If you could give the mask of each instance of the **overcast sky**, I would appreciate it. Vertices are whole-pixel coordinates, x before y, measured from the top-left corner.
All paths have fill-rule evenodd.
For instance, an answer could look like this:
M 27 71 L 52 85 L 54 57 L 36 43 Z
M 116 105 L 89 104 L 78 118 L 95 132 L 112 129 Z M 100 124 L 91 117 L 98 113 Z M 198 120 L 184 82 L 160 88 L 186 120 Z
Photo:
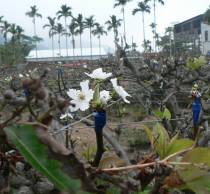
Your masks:
M 109 16 L 113 14 L 117 15 L 119 18 L 123 18 L 119 7 L 114 9 L 113 8 L 114 0 L 0 0 L 0 16 L 3 15 L 7 21 L 11 23 L 15 23 L 22 26 L 27 34 L 33 35 L 33 30 L 32 26 L 31 19 L 25 16 L 25 12 L 29 11 L 31 5 L 37 5 L 38 8 L 44 19 L 37 19 L 37 34 L 46 40 L 48 38 L 48 34 L 47 29 L 45 30 L 41 27 L 47 22 L 46 17 L 49 16 L 55 16 L 55 14 L 60 8 L 61 4 L 66 4 L 72 7 L 73 14 L 75 17 L 78 13 L 82 13 L 86 17 L 91 15 L 95 15 L 96 21 L 104 25 L 104 22 L 108 20 Z M 210 4 L 210 0 L 165 0 L 165 6 L 157 5 L 157 33 L 163 34 L 165 28 L 169 26 L 175 22 L 180 22 L 189 18 L 193 17 L 202 13 L 208 8 Z M 143 39 L 142 36 L 142 22 L 141 13 L 134 16 L 131 14 L 132 10 L 136 7 L 138 0 L 134 0 L 126 5 L 126 18 L 127 40 L 130 44 L 133 36 L 134 41 L 139 45 L 142 44 Z M 146 33 L 147 39 L 151 39 L 151 30 L 149 26 L 152 22 L 153 18 L 153 14 L 146 14 L 145 18 L 146 28 Z M 111 33 L 106 37 L 102 37 L 102 45 L 106 46 L 113 47 L 113 33 Z M 88 41 L 87 32 L 84 36 L 84 41 Z M 94 39 L 95 46 L 97 46 L 97 39 Z M 119 30 L 121 34 L 123 31 L 123 27 Z

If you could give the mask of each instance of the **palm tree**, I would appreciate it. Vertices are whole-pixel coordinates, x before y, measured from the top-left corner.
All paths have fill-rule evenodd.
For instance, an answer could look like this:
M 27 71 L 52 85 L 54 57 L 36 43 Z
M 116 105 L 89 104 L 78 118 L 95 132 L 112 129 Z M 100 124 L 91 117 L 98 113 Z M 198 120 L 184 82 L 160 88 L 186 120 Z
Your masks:
M 9 29 L 8 32 L 12 35 L 11 40 L 12 44 L 13 43 L 15 42 L 17 33 L 16 26 L 15 24 L 11 24 Z
M 75 56 L 75 35 L 77 35 L 77 30 L 76 32 L 77 24 L 75 20 L 76 19 L 72 19 L 71 24 L 68 26 L 69 30 L 69 34 L 72 38 L 72 42 L 73 54 L 73 59 Z
M 144 2 L 139 2 L 137 6 L 139 7 L 137 8 L 135 8 L 132 13 L 134 15 L 139 12 L 142 12 L 142 18 L 143 32 L 143 40 L 145 43 L 145 26 L 144 17 L 144 13 L 150 13 L 150 8 L 148 4 L 147 5 L 146 1 L 142 1 Z
M 66 6 L 68 5 L 62 5 L 61 8 L 62 9 L 57 12 L 58 18 L 59 19 L 62 17 L 64 17 L 65 27 L 66 33 L 67 31 L 67 18 L 71 16 L 72 18 L 72 14 L 71 9 L 73 8 Z M 66 42 L 66 53 L 68 57 L 68 38 L 67 38 L 68 36 L 69 35 L 65 34 Z
M 156 53 L 156 33 L 157 35 L 156 30 L 156 24 L 155 23 L 151 23 L 150 26 L 152 30 L 153 37 L 154 45 L 154 49 Z
M 114 8 L 120 6 L 122 7 L 123 20 L 124 24 L 124 38 L 126 44 L 126 27 L 125 22 L 126 24 L 125 19 L 125 7 L 127 3 L 131 1 L 132 0 L 114 0 L 117 2 L 114 4 Z
M 152 48 L 151 47 L 151 41 L 149 40 L 145 40 L 142 46 L 144 47 L 144 51 L 147 52 L 151 52 Z
M 38 18 L 42 18 L 42 15 L 38 13 L 38 10 L 35 4 L 34 6 L 29 7 L 32 9 L 30 11 L 26 12 L 26 15 L 30 17 L 31 18 L 32 18 L 33 25 L 34 29 L 34 37 L 37 37 L 36 28 L 36 17 Z M 37 41 L 35 41 L 36 55 L 36 61 L 38 57 L 37 50 Z
M 154 34 L 156 34 L 156 25 L 157 27 L 156 18 L 156 3 L 161 3 L 159 4 L 164 5 L 164 1 L 162 0 L 145 0 L 146 2 L 146 3 L 150 1 L 154 2 L 153 3 L 153 9 L 154 19 L 153 23 L 155 24 L 154 30 Z M 154 46 L 156 52 L 156 38 L 154 41 Z
M 81 39 L 82 34 L 84 31 L 84 23 L 82 14 L 79 14 L 77 18 L 75 18 L 75 21 L 77 25 L 76 33 L 79 34 L 80 38 L 80 47 L 81 57 L 83 55 L 82 52 L 82 37 Z
M 90 44 L 90 48 L 91 58 L 92 60 L 92 28 L 96 25 L 94 16 L 93 15 L 88 18 L 85 18 L 85 23 L 84 21 L 85 25 L 84 27 L 86 28 L 89 28 Z
M 110 20 L 106 21 L 105 24 L 107 25 L 107 29 L 108 31 L 113 30 L 114 36 L 115 50 L 116 52 L 116 44 L 118 41 L 118 27 L 122 26 L 121 25 L 121 23 L 122 19 L 116 19 L 118 18 L 114 15 L 112 15 L 111 17 L 110 15 Z
M 103 26 L 102 26 L 98 23 L 96 23 L 96 27 L 93 31 L 93 35 L 97 36 L 97 37 L 99 41 L 99 54 L 101 58 L 101 36 L 106 35 L 107 35 L 107 32 L 105 31 Z
M 0 25 L 1 32 L 3 35 L 5 41 L 5 45 L 7 42 L 7 37 L 10 27 L 10 25 L 7 21 L 3 21 L 1 27 Z
M 47 17 L 48 21 L 48 24 L 46 24 L 42 27 L 45 28 L 49 28 L 49 37 L 51 38 L 52 44 L 52 56 L 54 59 L 54 41 L 55 29 L 55 25 L 56 27 L 55 22 L 56 18 L 54 17 L 55 18 Z
M 17 41 L 20 42 L 21 38 L 24 38 L 25 36 L 23 33 L 24 31 L 22 27 L 18 25 L 12 24 L 11 24 L 8 32 L 11 33 L 12 37 L 11 38 L 11 42 L 14 43 Z
M 58 40 L 59 52 L 60 58 L 61 56 L 61 47 L 60 43 L 61 39 L 61 35 L 65 32 L 65 30 L 62 25 L 61 23 L 57 23 L 57 25 L 55 27 L 55 34 L 58 34 Z

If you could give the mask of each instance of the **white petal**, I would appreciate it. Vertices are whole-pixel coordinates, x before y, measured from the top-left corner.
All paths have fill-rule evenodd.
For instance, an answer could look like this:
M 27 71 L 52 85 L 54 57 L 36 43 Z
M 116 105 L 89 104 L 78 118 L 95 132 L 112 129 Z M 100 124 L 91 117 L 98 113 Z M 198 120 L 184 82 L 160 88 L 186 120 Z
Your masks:
M 86 93 L 84 93 L 85 97 L 86 102 L 87 101 L 91 101 L 93 99 L 94 91 L 92 89 L 88 89 L 90 90 L 86 91 Z
M 67 114 L 61 114 L 60 118 L 61 120 L 67 117 Z
M 72 112 L 73 112 L 77 111 L 80 107 L 80 102 L 77 98 L 76 100 L 71 100 L 71 102 L 73 105 L 74 106 L 70 106 L 71 113 Z
M 100 92 L 100 99 L 102 102 L 102 103 L 106 104 L 111 97 L 109 91 L 104 90 Z
M 89 107 L 90 106 L 88 101 L 82 101 L 80 104 L 80 110 L 83 111 L 87 110 Z
M 117 78 L 114 78 L 110 80 L 114 88 L 117 86 Z
M 94 79 L 105 79 L 112 76 L 112 73 L 107 73 L 102 71 L 102 68 L 97 68 L 99 69 L 95 69 L 91 74 L 87 73 L 85 73 L 86 75 Z
M 73 99 L 77 99 L 78 97 L 79 90 L 73 89 L 69 89 L 67 92 L 68 96 Z
M 80 84 L 82 92 L 84 92 L 85 93 L 89 91 L 89 80 L 84 80 L 86 81 L 80 82 Z

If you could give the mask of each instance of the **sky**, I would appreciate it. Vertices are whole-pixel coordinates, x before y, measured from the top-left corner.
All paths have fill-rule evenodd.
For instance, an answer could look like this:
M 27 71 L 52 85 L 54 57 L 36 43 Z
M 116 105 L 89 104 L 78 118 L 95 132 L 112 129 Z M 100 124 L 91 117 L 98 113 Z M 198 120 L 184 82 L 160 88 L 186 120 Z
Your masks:
M 48 34 L 47 29 L 43 29 L 42 26 L 47 23 L 46 17 L 49 16 L 54 17 L 57 11 L 60 9 L 61 5 L 66 4 L 72 7 L 73 16 L 77 16 L 81 12 L 85 17 L 89 17 L 91 15 L 95 15 L 96 21 L 103 25 L 109 18 L 109 16 L 115 14 L 118 18 L 122 18 L 122 15 L 120 7 L 114 9 L 113 6 L 115 0 L 0 0 L 0 16 L 3 15 L 6 20 L 11 23 L 15 23 L 22 26 L 24 29 L 26 34 L 33 35 L 33 28 L 31 18 L 26 17 L 25 13 L 30 10 L 30 6 L 36 5 L 43 17 L 42 19 L 37 19 L 37 34 L 45 40 L 43 44 L 44 44 L 50 48 Z M 164 6 L 158 4 L 156 12 L 157 18 L 157 32 L 162 36 L 165 28 L 174 24 L 185 20 L 200 14 L 204 13 L 210 4 L 210 0 L 163 0 L 166 2 Z M 142 29 L 142 19 L 140 13 L 134 16 L 132 15 L 132 11 L 140 0 L 131 0 L 133 1 L 128 3 L 125 9 L 126 26 L 127 42 L 131 45 L 132 39 L 139 46 L 141 45 L 143 40 Z M 153 21 L 153 13 L 145 15 L 146 35 L 146 39 L 152 40 L 151 28 L 149 26 Z M 111 31 L 108 36 L 102 37 L 102 45 L 107 48 L 114 48 L 113 39 L 113 34 Z M 85 42 L 85 46 L 88 47 L 88 29 L 83 36 L 83 41 Z M 98 42 L 97 38 L 93 38 L 93 43 L 94 47 L 98 47 Z M 119 30 L 120 35 L 124 34 L 123 33 L 123 24 Z M 79 46 L 79 42 L 77 38 L 76 46 Z M 62 41 L 64 46 L 65 37 L 64 37 Z M 64 22 L 62 18 L 60 22 Z

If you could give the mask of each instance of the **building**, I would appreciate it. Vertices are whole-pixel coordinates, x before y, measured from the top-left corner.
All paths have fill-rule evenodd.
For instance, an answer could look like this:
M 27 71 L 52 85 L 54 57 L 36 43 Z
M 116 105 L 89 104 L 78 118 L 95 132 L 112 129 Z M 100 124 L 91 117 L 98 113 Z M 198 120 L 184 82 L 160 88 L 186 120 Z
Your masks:
M 68 61 L 87 60 L 96 60 L 102 58 L 107 58 L 111 52 L 110 51 L 103 48 L 92 48 L 92 58 L 91 55 L 90 48 L 83 48 L 82 51 L 82 56 L 80 48 L 75 48 L 73 52 L 73 49 L 68 49 L 68 57 L 67 54 L 66 49 L 62 49 L 59 51 L 58 49 L 54 49 L 54 54 L 53 52 L 52 54 L 52 50 L 38 50 L 37 53 L 37 59 L 36 56 L 36 51 L 34 50 L 32 50 L 26 58 L 26 61 L 31 62 L 49 62 L 54 61 L 52 62 L 61 61 Z
M 206 55 L 210 54 L 210 25 L 206 23 L 203 19 L 203 14 L 197 16 L 177 24 L 174 27 L 174 38 L 176 47 L 176 51 L 179 51 L 179 46 L 176 45 L 184 46 L 183 45 L 193 52 L 195 53 L 199 52 L 204 55 Z

